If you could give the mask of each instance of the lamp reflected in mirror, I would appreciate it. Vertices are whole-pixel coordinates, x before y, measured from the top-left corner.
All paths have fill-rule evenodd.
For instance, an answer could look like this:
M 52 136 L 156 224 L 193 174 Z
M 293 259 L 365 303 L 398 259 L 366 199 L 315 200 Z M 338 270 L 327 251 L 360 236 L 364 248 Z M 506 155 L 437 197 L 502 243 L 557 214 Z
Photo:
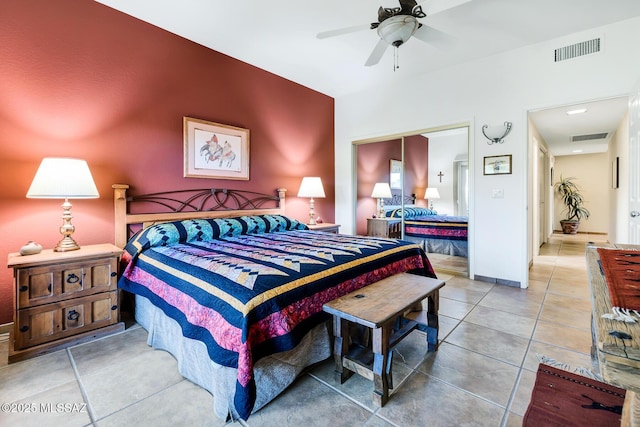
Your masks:
M 377 218 L 385 218 L 384 203 L 384 198 L 392 198 L 391 188 L 389 184 L 385 182 L 380 182 L 375 184 L 371 196 L 373 198 L 377 198 Z
M 433 201 L 435 199 L 440 199 L 440 197 L 438 189 L 434 187 L 428 187 L 425 192 L 424 199 L 427 199 L 429 202 L 429 208 L 430 210 L 434 210 Z

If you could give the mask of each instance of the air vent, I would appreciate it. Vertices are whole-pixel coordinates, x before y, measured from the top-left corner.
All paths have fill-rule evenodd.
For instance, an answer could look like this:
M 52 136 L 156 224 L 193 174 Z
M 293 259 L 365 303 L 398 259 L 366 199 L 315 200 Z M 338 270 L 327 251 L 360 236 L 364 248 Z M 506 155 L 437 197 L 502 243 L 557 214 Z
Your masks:
M 571 140 L 573 142 L 587 141 L 590 140 L 603 139 L 607 137 L 608 133 L 595 133 L 597 134 L 593 134 L 583 135 L 573 136 Z
M 555 50 L 555 57 L 554 61 L 557 62 L 577 57 L 595 53 L 600 52 L 601 40 L 599 37 L 594 39 L 559 48 Z

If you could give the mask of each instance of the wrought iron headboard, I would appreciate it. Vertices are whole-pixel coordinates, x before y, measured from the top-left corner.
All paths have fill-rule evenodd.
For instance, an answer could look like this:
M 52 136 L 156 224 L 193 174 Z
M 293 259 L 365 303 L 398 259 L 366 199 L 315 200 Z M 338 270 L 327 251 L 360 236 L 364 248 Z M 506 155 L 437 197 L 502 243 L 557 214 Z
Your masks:
M 130 226 L 134 224 L 140 224 L 144 227 L 155 223 L 173 221 L 194 218 L 218 218 L 245 215 L 278 214 L 284 215 L 285 209 L 285 195 L 286 189 L 281 188 L 277 189 L 277 196 L 243 190 L 221 189 L 203 189 L 171 191 L 132 196 L 127 196 L 126 192 L 129 186 L 125 184 L 114 184 L 115 230 L 115 242 L 117 246 L 124 247 L 129 236 Z M 134 203 L 147 207 L 152 206 L 160 207 L 159 212 L 149 213 L 130 213 L 129 206 Z

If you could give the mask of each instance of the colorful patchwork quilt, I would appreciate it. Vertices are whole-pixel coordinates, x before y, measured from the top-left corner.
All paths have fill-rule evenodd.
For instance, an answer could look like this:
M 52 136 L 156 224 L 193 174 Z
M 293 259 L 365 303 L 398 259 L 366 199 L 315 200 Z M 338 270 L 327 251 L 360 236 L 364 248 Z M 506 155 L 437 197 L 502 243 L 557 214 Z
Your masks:
M 249 417 L 255 401 L 254 365 L 261 357 L 294 348 L 309 330 L 329 318 L 322 310 L 323 304 L 357 289 L 397 273 L 406 272 L 436 277 L 423 250 L 417 245 L 406 241 L 369 237 L 343 235 L 308 230 L 305 225 L 283 216 L 262 215 L 235 218 L 179 221 L 149 227 L 135 235 L 128 243 L 123 258 L 125 266 L 119 285 L 123 290 L 144 296 L 181 325 L 184 336 L 202 341 L 206 345 L 211 360 L 221 365 L 236 368 L 238 373 L 234 403 L 239 415 L 245 420 Z

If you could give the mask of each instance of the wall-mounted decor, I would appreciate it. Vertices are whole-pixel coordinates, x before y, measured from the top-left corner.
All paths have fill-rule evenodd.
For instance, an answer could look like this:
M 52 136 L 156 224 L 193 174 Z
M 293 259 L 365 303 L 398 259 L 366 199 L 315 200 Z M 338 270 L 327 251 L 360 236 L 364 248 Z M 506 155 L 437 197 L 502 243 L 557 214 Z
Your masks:
M 502 155 L 500 156 L 494 156 L 484 157 L 484 175 L 512 174 L 512 155 Z
M 402 163 L 400 160 L 396 160 L 390 159 L 390 167 L 389 184 L 391 189 L 402 189 Z
M 183 123 L 184 135 L 184 177 L 228 179 L 249 180 L 249 153 L 250 133 L 248 129 L 240 128 L 188 117 L 184 117 Z
M 614 189 L 618 189 L 619 187 L 619 157 L 616 157 L 614 161 L 612 163 L 612 188 Z

